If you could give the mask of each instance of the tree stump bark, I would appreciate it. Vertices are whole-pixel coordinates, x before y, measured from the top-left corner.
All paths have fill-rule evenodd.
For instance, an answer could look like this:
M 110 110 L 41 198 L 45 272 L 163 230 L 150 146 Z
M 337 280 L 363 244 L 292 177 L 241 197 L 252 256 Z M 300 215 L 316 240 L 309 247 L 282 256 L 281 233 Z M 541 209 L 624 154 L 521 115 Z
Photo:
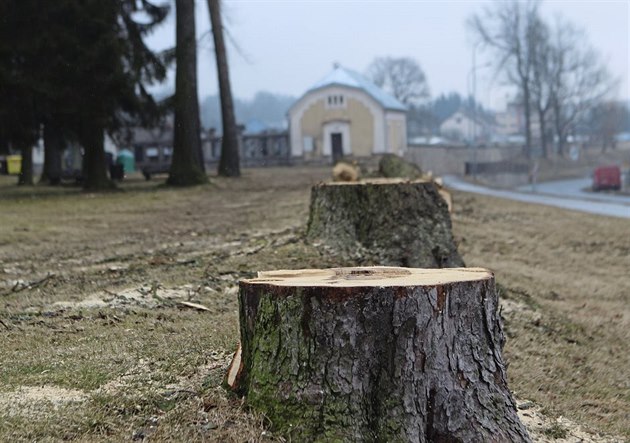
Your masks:
M 504 339 L 492 272 L 476 268 L 442 269 L 416 269 L 385 267 L 366 267 L 314 270 L 264 272 L 257 278 L 241 282 L 239 296 L 242 351 L 229 379 L 234 390 L 245 396 L 248 405 L 264 413 L 270 420 L 274 429 L 297 441 L 502 442 L 530 441 L 527 433 L 517 416 L 515 404 L 507 386 L 505 367 L 501 354 Z
M 314 186 L 311 193 L 310 215 L 307 230 L 307 241 L 313 243 L 320 242 L 342 252 L 351 252 L 363 248 L 375 264 L 398 266 L 431 268 L 460 267 L 464 265 L 453 240 L 450 217 L 447 204 L 440 195 L 436 185 L 429 181 L 411 181 L 400 179 L 372 179 L 355 183 L 324 183 Z

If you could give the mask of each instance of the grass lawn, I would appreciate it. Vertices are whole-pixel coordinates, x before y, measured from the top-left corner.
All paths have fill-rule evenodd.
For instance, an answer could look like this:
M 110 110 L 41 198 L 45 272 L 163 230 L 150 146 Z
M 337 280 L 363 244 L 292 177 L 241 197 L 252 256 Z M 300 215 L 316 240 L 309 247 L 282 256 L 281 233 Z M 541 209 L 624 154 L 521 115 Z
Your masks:
M 329 168 L 298 167 L 246 170 L 240 179 L 212 178 L 210 185 L 186 189 L 164 188 L 159 181 L 146 182 L 138 175 L 121 184 L 122 193 L 88 194 L 74 188 L 16 188 L 13 178 L 0 176 L 0 441 L 106 440 L 111 441 L 250 441 L 280 439 L 267 431 L 265 418 L 246 410 L 241 400 L 226 393 L 220 385 L 238 340 L 237 282 L 262 270 L 367 264 L 319 250 L 301 241 L 308 215 L 310 186 L 329 177 Z M 599 432 L 630 440 L 630 225 L 627 221 L 465 194 L 456 192 L 453 219 L 455 237 L 467 266 L 487 267 L 495 271 L 500 290 L 508 340 L 505 348 L 510 386 L 520 402 L 531 400 L 534 406 L 522 412 L 536 417 L 530 429 L 537 440 L 568 438 L 577 422 L 593 441 L 615 441 L 595 434 Z M 201 312 L 181 304 L 185 300 L 205 305 L 209 310 Z

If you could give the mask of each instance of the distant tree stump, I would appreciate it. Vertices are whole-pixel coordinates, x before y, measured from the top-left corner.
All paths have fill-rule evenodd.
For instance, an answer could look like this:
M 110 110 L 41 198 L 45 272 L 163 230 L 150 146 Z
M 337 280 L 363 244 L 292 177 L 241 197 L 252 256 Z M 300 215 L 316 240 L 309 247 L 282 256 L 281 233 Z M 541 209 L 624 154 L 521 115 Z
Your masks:
M 447 204 L 440 195 L 437 186 L 431 181 L 392 179 L 373 179 L 354 183 L 324 183 L 314 186 L 311 193 L 310 214 L 307 230 L 307 240 L 311 242 L 322 242 L 338 250 L 346 252 L 364 248 L 374 257 L 376 264 L 411 267 L 439 268 L 465 266 L 453 240 L 450 217 Z
M 394 178 L 399 177 L 397 178 L 417 179 L 422 177 L 422 171 L 418 165 L 405 160 L 405 159 L 394 154 L 386 154 L 379 160 L 379 165 L 378 172 L 381 177 Z
M 266 415 L 276 430 L 298 441 L 505 442 L 529 441 L 527 433 L 517 416 L 515 404 L 507 387 L 505 368 L 501 354 L 504 339 L 493 275 L 487 270 L 475 268 L 443 269 L 411 269 L 387 267 L 366 267 L 316 270 L 264 272 L 257 278 L 241 282 L 239 295 L 242 353 L 229 379 L 234 390 L 246 396 L 247 404 Z

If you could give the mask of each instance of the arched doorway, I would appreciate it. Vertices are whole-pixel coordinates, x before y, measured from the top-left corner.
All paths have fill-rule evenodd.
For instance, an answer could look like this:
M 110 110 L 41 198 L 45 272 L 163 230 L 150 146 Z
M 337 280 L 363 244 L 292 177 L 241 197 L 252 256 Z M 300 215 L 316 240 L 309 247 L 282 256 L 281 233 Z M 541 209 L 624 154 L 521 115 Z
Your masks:
M 332 157 L 333 164 L 335 163 L 343 157 L 351 154 L 350 123 L 346 121 L 337 120 L 324 123 L 323 128 L 323 155 Z

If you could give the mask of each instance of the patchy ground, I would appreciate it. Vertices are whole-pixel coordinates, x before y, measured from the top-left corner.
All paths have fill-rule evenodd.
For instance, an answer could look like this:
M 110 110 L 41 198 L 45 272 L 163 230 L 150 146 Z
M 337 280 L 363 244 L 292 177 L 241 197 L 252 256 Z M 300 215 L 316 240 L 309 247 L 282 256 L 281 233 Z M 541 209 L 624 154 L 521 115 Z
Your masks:
M 364 257 L 342 257 L 304 245 L 302 237 L 307 218 L 310 186 L 330 174 L 328 168 L 279 168 L 247 171 L 242 179 L 213 179 L 210 185 L 177 191 L 135 178 L 121 185 L 125 192 L 95 195 L 68 188 L 17 189 L 9 178 L 0 177 L 0 441 L 110 440 L 117 441 L 250 441 L 278 439 L 265 429 L 265 418 L 246 412 L 240 400 L 228 394 L 219 386 L 238 339 L 236 288 L 238 280 L 265 269 L 368 264 Z M 505 352 L 511 388 L 518 398 L 519 411 L 537 441 L 622 441 L 630 438 L 630 306 L 630 225 L 626 221 L 464 194 L 455 194 L 454 232 L 467 266 L 486 266 L 496 271 L 508 336 Z

